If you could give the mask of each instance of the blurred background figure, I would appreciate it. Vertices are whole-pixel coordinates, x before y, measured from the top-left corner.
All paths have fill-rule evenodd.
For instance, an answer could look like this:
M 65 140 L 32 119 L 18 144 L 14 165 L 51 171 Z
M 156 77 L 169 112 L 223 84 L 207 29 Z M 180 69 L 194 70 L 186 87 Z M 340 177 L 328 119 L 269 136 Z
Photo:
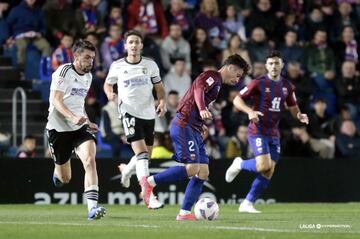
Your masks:
M 19 158 L 35 158 L 36 156 L 35 147 L 36 149 L 36 139 L 35 137 L 31 135 L 26 135 L 28 136 L 25 136 L 24 140 L 18 150 L 16 154 L 16 157 Z

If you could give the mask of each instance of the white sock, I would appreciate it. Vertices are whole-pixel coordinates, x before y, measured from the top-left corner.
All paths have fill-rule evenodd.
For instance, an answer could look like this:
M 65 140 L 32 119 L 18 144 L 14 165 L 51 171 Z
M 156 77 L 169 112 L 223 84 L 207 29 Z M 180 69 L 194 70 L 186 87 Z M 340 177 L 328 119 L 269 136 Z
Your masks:
M 179 214 L 182 215 L 187 215 L 191 214 L 191 211 L 180 209 L 180 210 Z
M 148 160 L 137 160 L 136 167 L 136 173 L 138 180 L 139 181 L 140 181 L 142 177 L 147 176 L 149 176 Z
M 130 174 L 135 173 L 135 171 L 137 159 L 136 155 L 132 156 L 132 157 L 129 162 L 124 169 L 122 173 L 126 174 Z
M 154 179 L 154 176 L 149 176 L 147 179 L 148 182 L 151 186 L 155 187 L 156 185 L 156 183 Z
M 136 155 L 137 160 L 136 163 L 136 174 L 139 182 L 145 176 L 149 176 L 149 166 L 148 168 L 149 160 L 149 156 L 148 152 L 143 152 Z
M 97 206 L 98 202 L 98 193 L 99 189 L 98 185 L 92 185 L 85 188 L 84 192 L 86 196 L 87 202 L 88 211 L 90 211 L 92 208 Z

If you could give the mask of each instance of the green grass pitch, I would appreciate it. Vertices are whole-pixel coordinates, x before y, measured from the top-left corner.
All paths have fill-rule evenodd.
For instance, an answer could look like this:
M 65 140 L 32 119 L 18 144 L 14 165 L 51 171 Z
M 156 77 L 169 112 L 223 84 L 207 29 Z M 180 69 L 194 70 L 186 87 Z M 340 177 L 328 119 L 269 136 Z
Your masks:
M 87 221 L 86 216 L 86 210 L 85 205 L 49 205 L 45 206 L 35 205 L 0 205 L 0 239 L 22 238 L 31 239 L 55 239 L 86 238 L 109 239 L 113 238 L 122 239 L 136 238 L 153 239 L 202 238 L 210 239 L 219 238 L 260 238 L 265 239 L 270 238 L 283 239 L 299 238 L 303 239 L 312 238 L 316 239 L 325 238 L 329 239 L 360 238 L 360 203 L 332 204 L 280 204 L 260 205 L 256 207 L 264 212 L 260 214 L 239 214 L 237 205 L 220 205 L 220 217 L 214 221 L 200 221 L 192 222 L 188 221 L 176 222 L 175 218 L 180 206 L 167 206 L 163 209 L 157 210 L 147 210 L 144 205 L 132 206 L 105 205 L 107 212 L 106 218 L 96 221 Z

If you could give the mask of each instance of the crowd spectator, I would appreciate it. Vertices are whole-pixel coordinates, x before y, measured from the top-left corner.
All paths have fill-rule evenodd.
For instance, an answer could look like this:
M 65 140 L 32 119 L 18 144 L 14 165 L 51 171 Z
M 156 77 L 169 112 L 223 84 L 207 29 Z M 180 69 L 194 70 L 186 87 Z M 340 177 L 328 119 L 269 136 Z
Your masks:
M 74 41 L 73 35 L 69 33 L 65 32 L 63 32 L 61 38 L 60 44 L 55 50 L 52 54 L 51 65 L 53 70 L 55 71 L 60 65 L 73 62 L 72 46 Z
M 264 29 L 260 27 L 257 27 L 253 29 L 251 33 L 251 37 L 248 42 L 246 47 L 248 51 L 250 58 L 251 62 L 263 62 L 267 54 L 271 49 L 271 47 L 269 43 L 266 38 L 266 35 Z
M 199 11 L 194 20 L 195 27 L 204 29 L 207 33 L 207 36 L 213 46 L 218 49 L 224 49 L 226 46 L 225 34 L 225 30 L 222 21 L 219 17 L 219 8 L 218 4 L 216 0 L 202 0 L 201 2 Z
M 130 29 L 137 28 L 141 28 L 147 36 L 152 37 L 157 40 L 165 38 L 168 34 L 168 27 L 165 16 L 163 8 L 160 2 L 156 0 L 132 0 L 127 7 L 127 28 Z
M 99 11 L 97 9 L 92 0 L 82 0 L 80 7 L 76 10 L 75 15 L 75 21 L 76 31 L 78 35 L 78 37 L 81 37 L 86 34 L 91 32 L 95 32 L 97 34 L 102 34 L 106 32 L 106 29 L 104 24 L 103 17 Z
M 347 120 L 342 123 L 341 127 L 340 132 L 336 137 L 336 144 L 338 155 L 341 157 L 350 158 L 354 158 L 358 159 L 359 156 L 360 158 L 360 138 L 357 132 L 357 130 L 354 122 L 350 120 Z
M 171 28 L 171 24 L 175 23 L 175 24 L 179 25 L 182 30 L 183 35 L 186 39 L 190 39 L 193 29 L 194 29 L 193 22 L 191 14 L 186 8 L 186 3 L 182 0 L 170 0 L 170 3 L 168 7 L 165 12 L 166 19 Z
M 45 37 L 45 20 L 43 12 L 40 8 L 35 5 L 36 0 L 25 0 L 11 10 L 7 18 L 7 23 L 11 36 L 8 41 L 14 42 L 17 48 L 17 64 L 19 69 L 23 70 L 25 66 L 26 52 L 27 47 L 30 43 L 40 50 L 44 57 L 50 56 L 50 46 L 48 42 Z
M 76 36 L 77 32 L 76 29 L 76 25 L 74 24 L 75 18 L 75 12 L 72 6 L 69 1 L 59 0 L 49 0 L 45 2 L 44 8 L 44 12 L 46 23 L 46 35 L 52 45 L 57 45 L 60 40 L 65 32 L 72 35 L 72 36 Z
M 104 71 L 108 72 L 109 69 L 112 62 L 117 60 L 123 57 L 125 52 L 124 51 L 124 42 L 122 38 L 121 26 L 119 25 L 115 25 L 115 24 L 109 26 L 109 35 L 104 39 L 102 44 L 101 45 L 100 51 L 103 62 L 103 67 Z
M 35 158 L 36 156 L 35 147 L 36 149 L 36 139 L 34 136 L 30 135 L 26 135 L 16 154 L 16 157 L 19 158 Z
M 175 63 L 175 59 L 179 58 L 183 58 L 185 60 L 187 73 L 191 73 L 191 55 L 190 50 L 191 52 L 190 44 L 182 36 L 182 30 L 180 25 L 176 23 L 172 23 L 174 24 L 170 24 L 170 31 L 168 36 L 162 41 L 161 48 L 161 57 L 163 65 L 166 71 L 169 71 Z
M 111 145 L 112 153 L 113 158 L 119 158 L 120 156 L 122 144 L 123 145 L 127 143 L 125 135 L 123 130 L 122 121 L 118 117 L 118 107 L 117 100 L 113 101 L 108 101 L 106 105 L 102 108 L 101 113 L 100 130 L 103 141 Z
M 350 104 L 354 112 L 360 110 L 360 78 L 356 71 L 356 67 L 354 61 L 343 61 L 341 69 L 341 75 L 335 79 L 335 88 L 337 93 L 338 99 L 337 101 L 339 105 Z
M 227 48 L 223 50 L 222 55 L 222 61 L 223 61 L 228 57 L 231 55 L 236 54 L 240 55 L 241 57 L 245 59 L 247 63 L 251 66 L 252 65 L 251 62 L 248 52 L 244 47 L 244 45 L 239 35 L 234 33 L 228 38 Z
M 176 58 L 178 59 L 174 59 L 175 64 L 174 65 L 168 74 L 165 75 L 164 80 L 164 85 L 165 91 L 167 94 L 171 91 L 177 91 L 179 95 L 179 98 L 182 98 L 183 96 L 190 87 L 192 82 L 190 75 L 188 74 L 186 70 L 186 66 L 184 58 Z
M 248 129 L 247 125 L 239 125 L 235 135 L 231 137 L 227 143 L 225 151 L 225 157 L 231 159 L 239 156 L 245 159 L 251 158 L 253 155 L 253 153 L 250 146 L 249 145 L 247 137 L 248 137 Z

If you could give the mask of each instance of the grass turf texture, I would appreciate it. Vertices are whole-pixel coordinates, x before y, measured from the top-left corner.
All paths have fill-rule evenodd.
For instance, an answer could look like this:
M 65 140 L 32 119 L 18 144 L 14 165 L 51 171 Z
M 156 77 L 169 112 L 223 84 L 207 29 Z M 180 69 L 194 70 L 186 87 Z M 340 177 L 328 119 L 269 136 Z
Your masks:
M 300 238 L 304 239 L 311 238 L 317 239 L 322 238 L 360 238 L 360 203 L 349 203 L 347 204 L 283 204 L 259 205 L 256 209 L 263 210 L 263 214 L 239 214 L 237 205 L 220 205 L 220 217 L 215 221 L 198 221 L 194 222 L 186 221 L 180 222 L 174 221 L 180 206 L 168 206 L 160 210 L 147 210 L 144 205 L 132 206 L 105 205 L 108 214 L 103 219 L 96 221 L 87 221 L 85 205 L 48 205 L 44 206 L 36 205 L 0 205 L 0 238 L 8 239 L 13 238 L 59 239 L 82 238 L 118 238 L 174 239 L 181 238 L 204 238 L 208 239 L 221 238 L 274 238 L 281 239 Z M 320 225 L 320 229 L 315 228 Z

